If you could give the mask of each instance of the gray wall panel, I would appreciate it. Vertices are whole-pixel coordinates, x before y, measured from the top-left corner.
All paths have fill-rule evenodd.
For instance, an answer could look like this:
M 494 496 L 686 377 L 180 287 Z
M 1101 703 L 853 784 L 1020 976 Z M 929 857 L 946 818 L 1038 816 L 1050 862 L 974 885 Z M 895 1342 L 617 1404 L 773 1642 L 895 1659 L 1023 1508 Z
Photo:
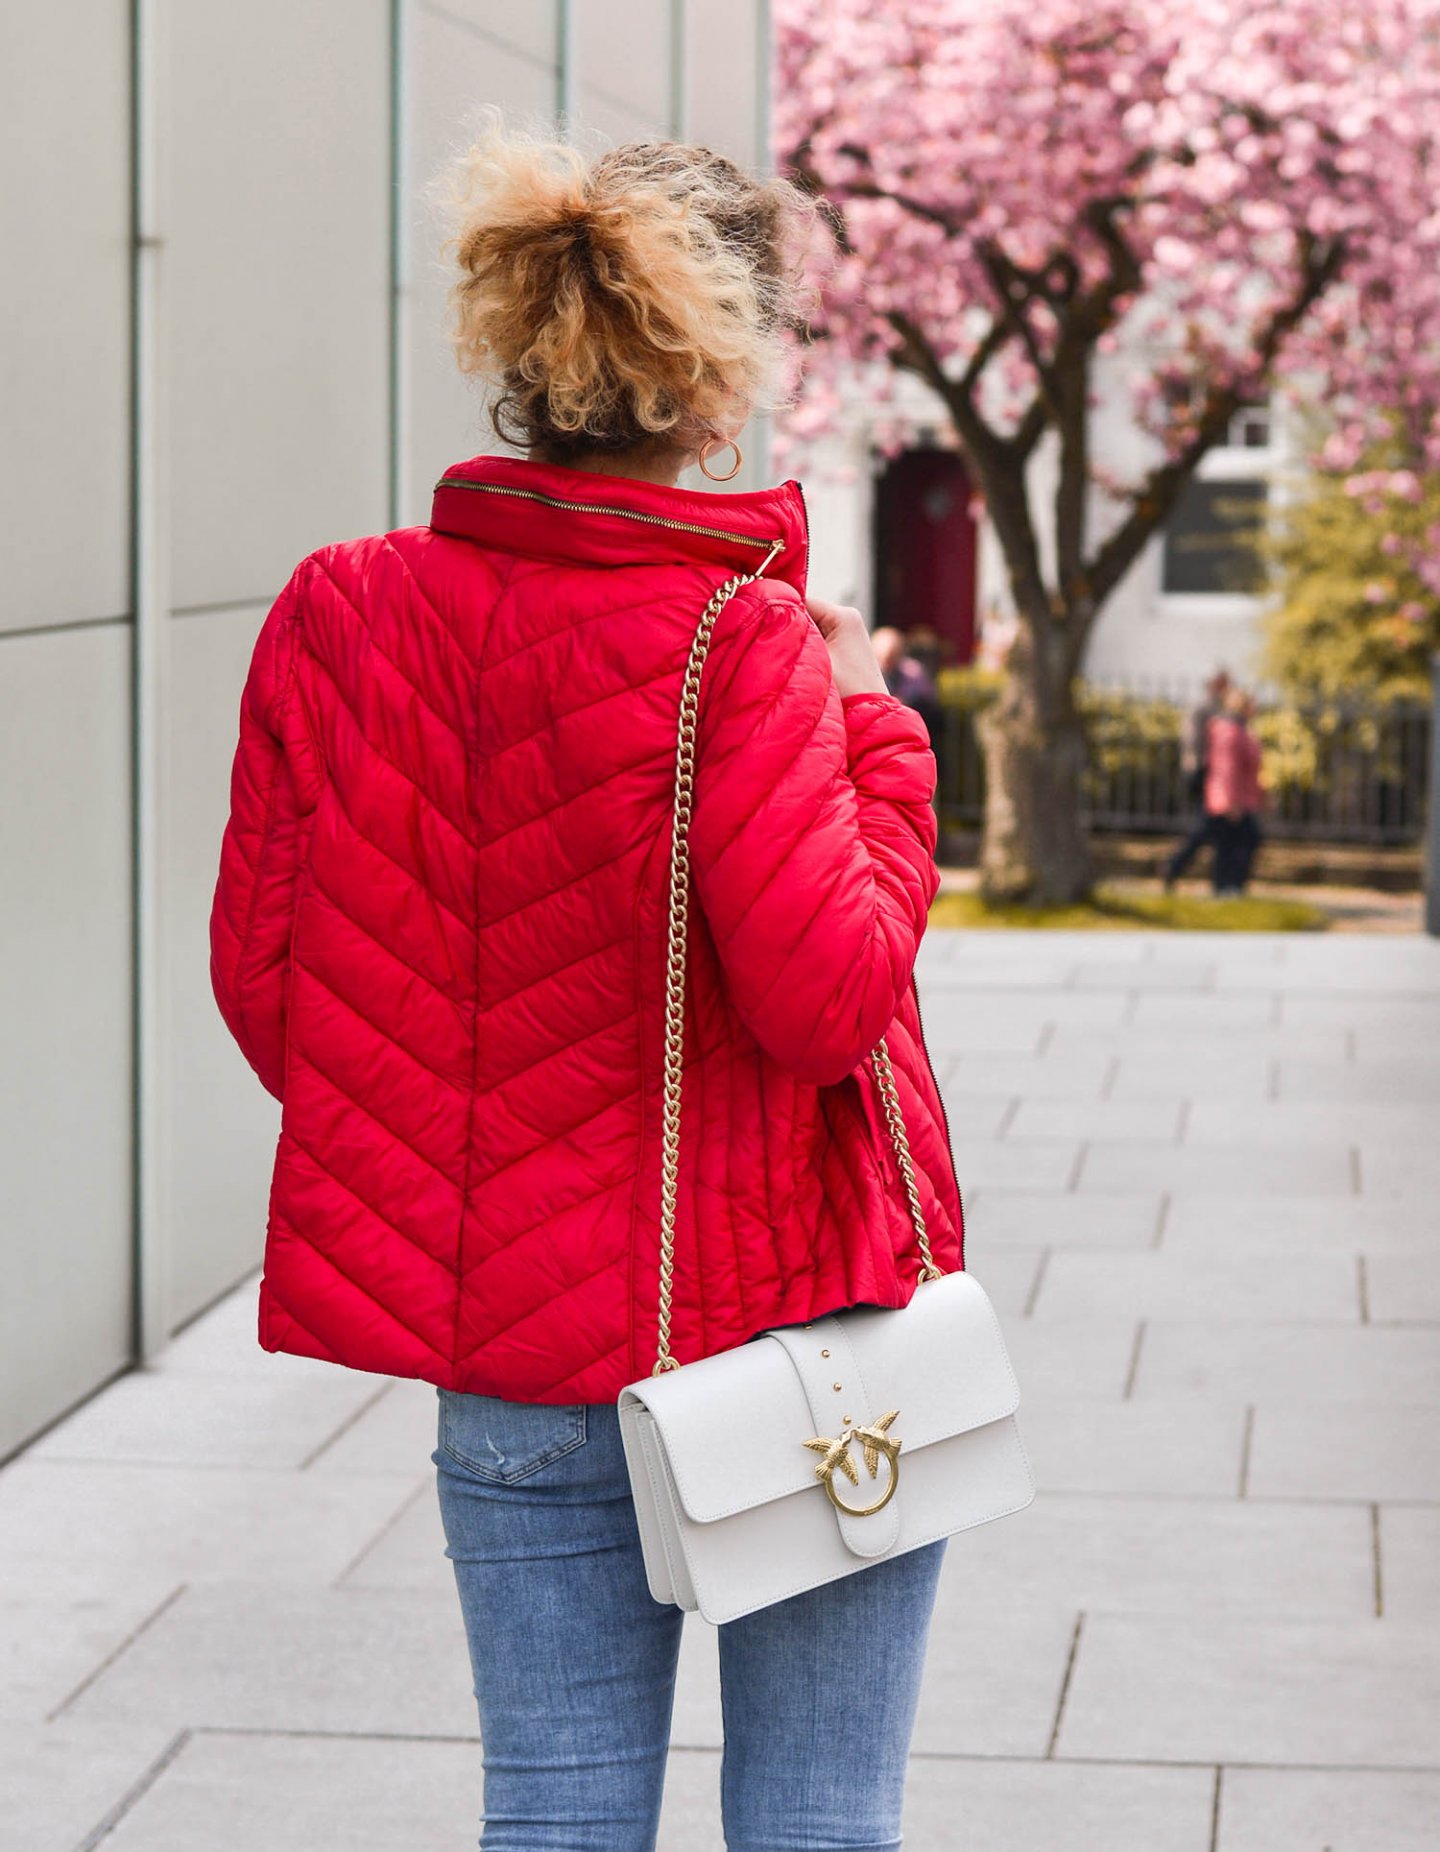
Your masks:
M 188 0 L 170 11 L 166 323 L 173 552 L 172 604 L 180 608 L 273 595 L 298 559 L 319 544 L 385 526 L 389 269 L 388 7 L 383 0 L 252 0 L 243 8 L 211 0 Z
M 5 571 L 0 586 L 0 630 L 122 614 L 128 607 L 129 483 L 129 7 L 120 0 L 47 0 L 47 4 L 7 8 L 0 71 L 0 245 L 11 282 L 0 294 L 0 394 L 6 432 L 0 450 L 0 500 L 5 508 Z
M 687 0 L 685 43 L 686 139 L 725 154 L 750 171 L 769 171 L 769 153 L 760 146 L 764 117 L 756 90 L 765 12 L 757 0 Z M 716 488 L 743 491 L 761 487 L 775 480 L 768 458 L 770 419 L 758 416 L 750 420 L 741 438 L 744 463 L 737 478 Z M 696 468 L 686 473 L 686 485 L 704 489 L 711 486 Z M 729 467 L 729 453 L 721 452 L 720 467 Z
M 646 124 L 644 131 L 626 129 L 626 136 L 640 132 L 663 135 L 668 133 L 670 110 L 671 0 L 631 0 L 622 8 L 576 2 L 575 44 L 584 121 L 608 128 L 607 117 Z
M 0 911 L 0 1021 L 4 1026 L 4 1059 L 0 1066 L 0 1390 L 0 1453 L 9 1449 L 120 1368 L 129 1357 L 132 1253 L 132 993 L 131 800 L 129 728 L 130 626 L 120 623 L 0 640 L 0 853 L 6 892 Z
M 599 131 L 609 144 L 618 145 L 631 141 L 663 136 L 668 132 L 665 112 L 653 118 L 608 91 L 583 82 L 579 90 L 580 118 L 586 129 Z
M 508 55 L 455 22 L 450 13 L 427 6 L 416 9 L 410 50 L 409 245 L 411 270 L 406 367 L 409 414 L 406 481 L 401 523 L 428 521 L 433 483 L 445 466 L 468 456 L 498 449 L 478 390 L 458 372 L 448 338 L 446 293 L 454 271 L 438 250 L 449 229 L 436 209 L 426 201 L 425 190 L 450 157 L 467 147 L 480 105 L 499 102 L 517 126 L 531 113 L 553 121 L 556 98 L 555 68 L 537 63 L 533 56 Z
M 747 167 L 756 164 L 760 122 L 756 94 L 760 10 L 755 0 L 689 0 L 686 46 L 688 140 L 712 147 Z
M 555 54 L 557 9 L 556 0 L 528 0 L 524 5 L 512 0 L 419 0 L 414 11 L 463 33 L 475 42 L 478 55 L 516 53 L 541 66 L 552 66 Z

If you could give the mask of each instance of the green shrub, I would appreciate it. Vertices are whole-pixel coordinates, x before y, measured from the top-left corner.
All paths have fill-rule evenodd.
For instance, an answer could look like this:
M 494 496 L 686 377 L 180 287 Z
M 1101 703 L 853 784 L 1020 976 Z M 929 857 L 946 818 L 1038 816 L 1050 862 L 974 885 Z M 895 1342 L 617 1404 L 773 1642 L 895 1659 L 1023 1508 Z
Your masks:
M 1262 775 L 1272 800 L 1323 798 L 1340 779 L 1347 784 L 1402 779 L 1399 729 L 1383 727 L 1384 706 L 1286 699 L 1259 709 L 1252 725 L 1262 745 Z M 1143 789 L 1157 821 L 1178 816 L 1186 808 L 1181 770 L 1181 745 L 1189 721 L 1189 705 L 1082 681 L 1078 693 L 1091 753 L 1086 792 L 1094 807 L 1105 809 L 1107 794 Z M 971 811 L 984 805 L 984 768 L 975 722 L 1003 686 L 1003 672 L 970 668 L 948 668 L 938 678 L 952 760 L 944 799 Z
M 1127 889 L 1100 887 L 1091 902 L 1047 909 L 988 903 L 977 893 L 949 891 L 938 894 L 930 910 L 930 923 L 933 928 L 1065 930 L 1298 931 L 1326 930 L 1330 921 L 1325 913 L 1308 902 L 1251 895 L 1222 899 L 1184 894 L 1148 894 Z

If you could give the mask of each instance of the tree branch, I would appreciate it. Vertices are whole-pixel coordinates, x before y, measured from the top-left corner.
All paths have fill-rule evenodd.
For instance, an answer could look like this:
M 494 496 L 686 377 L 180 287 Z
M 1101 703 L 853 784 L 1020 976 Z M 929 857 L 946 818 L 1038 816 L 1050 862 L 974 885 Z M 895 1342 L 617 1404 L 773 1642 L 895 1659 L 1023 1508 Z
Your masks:
M 1049 416 L 1042 397 L 1037 395 L 1017 422 L 1015 429 L 1004 442 L 1016 461 L 1023 464 L 1028 461 L 1049 423 Z
M 1090 347 L 1067 342 L 1063 375 L 1057 376 L 1056 402 L 1059 410 L 1055 421 L 1059 440 L 1059 463 L 1055 494 L 1056 572 L 1060 606 L 1069 619 L 1083 567 L 1089 494 L 1090 422 L 1088 400 L 1090 373 Z
M 1001 319 L 1023 346 L 1036 375 L 1041 395 L 1053 420 L 1058 420 L 1060 409 L 1056 393 L 1052 361 L 1044 355 L 1026 311 L 1028 304 L 1038 293 L 1036 276 L 1010 260 L 997 244 L 988 240 L 977 243 L 976 252 L 996 298 Z
M 1235 376 L 1209 384 L 1193 432 L 1176 455 L 1154 469 L 1135 494 L 1130 511 L 1082 571 L 1079 589 L 1090 614 L 1072 639 L 1076 664 L 1094 616 L 1175 506 L 1182 491 L 1206 453 L 1222 440 L 1250 385 L 1251 376 L 1267 376 L 1284 341 L 1342 269 L 1346 253 L 1342 240 L 1323 243 L 1307 233 L 1301 237 L 1300 279 L 1294 297 L 1271 318 L 1256 343 L 1257 365 L 1249 377 Z
M 1026 487 L 1024 458 L 1016 453 L 1012 439 L 1001 437 L 984 419 L 972 397 L 946 376 L 934 349 L 918 325 L 901 311 L 890 311 L 887 318 L 903 343 L 894 364 L 926 381 L 946 405 L 986 501 L 987 511 L 1001 541 L 1016 599 L 1037 625 L 1048 629 L 1050 609 Z
M 936 225 L 951 237 L 962 237 L 965 228 L 941 209 L 909 196 L 878 185 L 857 181 L 843 182 L 843 191 L 848 197 L 886 200 L 928 223 Z
M 983 375 L 989 364 L 1004 349 L 1010 338 L 1009 333 L 998 320 L 992 318 L 984 336 L 978 343 L 964 372 L 956 383 L 957 389 L 972 400 L 978 389 Z

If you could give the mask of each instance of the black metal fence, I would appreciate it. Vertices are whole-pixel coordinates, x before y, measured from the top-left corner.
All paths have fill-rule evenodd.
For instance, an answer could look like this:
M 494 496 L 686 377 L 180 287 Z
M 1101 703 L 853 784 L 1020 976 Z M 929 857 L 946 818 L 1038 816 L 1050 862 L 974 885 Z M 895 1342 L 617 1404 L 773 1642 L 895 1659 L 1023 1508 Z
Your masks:
M 1270 837 L 1374 845 L 1410 845 L 1421 841 L 1425 823 L 1432 716 L 1427 703 L 1337 701 L 1261 705 L 1252 724 L 1262 743 L 1267 799 L 1264 828 Z M 1182 760 L 1182 743 L 1192 703 L 1183 693 L 1112 684 L 1087 684 L 1083 696 L 1090 746 L 1085 806 L 1091 828 L 1128 833 L 1171 833 L 1189 817 L 1191 807 Z M 978 827 L 984 809 L 985 773 L 977 723 L 989 691 L 969 689 L 944 700 L 939 741 L 941 821 L 952 827 Z

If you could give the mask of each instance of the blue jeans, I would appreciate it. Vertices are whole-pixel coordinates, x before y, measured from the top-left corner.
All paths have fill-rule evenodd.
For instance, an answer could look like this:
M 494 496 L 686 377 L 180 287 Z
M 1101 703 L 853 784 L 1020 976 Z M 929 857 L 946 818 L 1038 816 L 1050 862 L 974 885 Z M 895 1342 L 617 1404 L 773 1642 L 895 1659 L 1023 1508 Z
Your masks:
M 1217 821 L 1213 879 L 1214 892 L 1221 894 L 1241 894 L 1248 885 L 1260 840 L 1259 826 L 1253 814 L 1247 814 L 1236 820 L 1221 816 Z
M 649 1594 L 614 1404 L 538 1405 L 440 1389 L 436 1469 L 442 1518 L 469 1644 L 485 1761 L 482 1852 L 654 1852 L 667 1755 L 683 1612 Z M 906 1764 L 945 1539 L 724 1624 L 718 1629 L 724 1744 L 719 1778 L 727 1852 L 894 1852 L 898 1848 Z

